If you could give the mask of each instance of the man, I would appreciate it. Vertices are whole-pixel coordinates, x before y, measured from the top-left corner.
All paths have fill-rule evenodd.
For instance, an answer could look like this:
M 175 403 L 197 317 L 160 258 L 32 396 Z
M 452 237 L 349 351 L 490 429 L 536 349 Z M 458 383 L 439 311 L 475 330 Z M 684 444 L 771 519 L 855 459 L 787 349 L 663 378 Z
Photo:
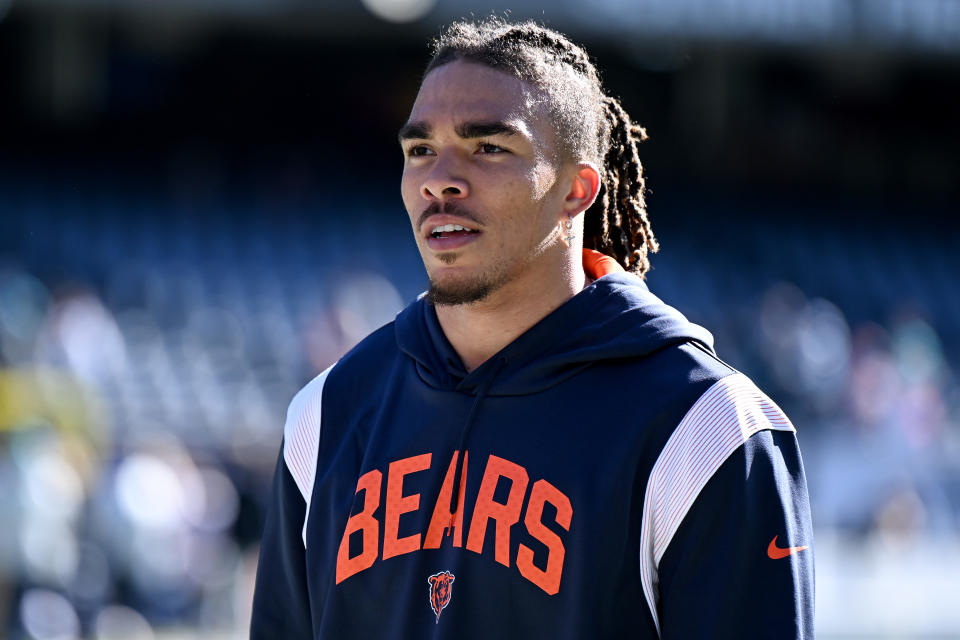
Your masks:
M 789 638 L 812 637 L 813 581 L 812 533 L 805 481 L 793 425 L 761 391 L 714 355 L 711 335 L 653 296 L 641 279 L 657 246 L 646 214 L 637 144 L 645 134 L 603 90 L 588 55 L 561 35 L 534 23 L 456 23 L 439 38 L 400 141 L 405 154 L 402 196 L 430 282 L 429 291 L 301 390 L 290 404 L 261 551 L 251 631 L 252 638 Z

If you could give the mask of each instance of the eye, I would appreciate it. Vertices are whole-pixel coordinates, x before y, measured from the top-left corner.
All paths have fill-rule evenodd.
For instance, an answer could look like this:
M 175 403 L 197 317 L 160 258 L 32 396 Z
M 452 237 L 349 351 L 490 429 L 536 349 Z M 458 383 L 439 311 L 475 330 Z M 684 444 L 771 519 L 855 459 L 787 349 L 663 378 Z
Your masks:
M 411 157 L 419 157 L 428 155 L 432 153 L 428 146 L 422 145 L 416 145 L 409 148 L 406 154 Z
M 495 144 L 489 143 L 481 143 L 478 149 L 484 153 L 494 154 L 501 153 L 506 153 L 507 150 Z

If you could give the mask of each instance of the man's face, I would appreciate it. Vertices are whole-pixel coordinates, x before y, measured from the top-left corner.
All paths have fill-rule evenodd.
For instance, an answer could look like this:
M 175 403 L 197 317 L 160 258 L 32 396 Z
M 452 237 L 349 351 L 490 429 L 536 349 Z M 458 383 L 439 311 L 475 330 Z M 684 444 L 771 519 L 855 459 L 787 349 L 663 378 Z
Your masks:
M 558 236 L 563 194 L 553 153 L 551 127 L 538 90 L 522 80 L 486 66 L 459 60 L 434 69 L 424 79 L 407 124 L 401 129 L 400 137 L 405 157 L 401 188 L 402 196 L 431 285 L 430 295 L 436 304 L 461 304 L 478 301 L 509 283 L 525 279 L 535 286 L 538 262 Z

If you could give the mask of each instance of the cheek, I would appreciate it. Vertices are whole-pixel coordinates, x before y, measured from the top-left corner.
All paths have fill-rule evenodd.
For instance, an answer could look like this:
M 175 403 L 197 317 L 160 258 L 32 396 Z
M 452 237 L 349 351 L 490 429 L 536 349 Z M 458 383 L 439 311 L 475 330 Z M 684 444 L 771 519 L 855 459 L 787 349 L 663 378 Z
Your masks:
M 563 199 L 556 178 L 556 171 L 551 165 L 544 163 L 537 163 L 531 167 L 525 176 L 525 187 L 529 204 L 528 224 L 531 232 L 541 237 L 548 233 L 556 225 L 558 212 L 562 209 Z
M 413 173 L 405 170 L 401 180 L 401 196 L 408 213 L 412 217 L 419 214 L 418 206 L 420 202 L 419 191 L 419 185 Z
M 535 164 L 530 173 L 530 179 L 537 200 L 547 200 L 554 196 L 555 187 L 557 186 L 557 172 L 553 165 L 544 161 Z
M 499 172 L 489 180 L 488 190 L 496 194 L 501 201 L 509 201 L 511 205 L 527 208 L 532 207 L 539 207 L 550 187 L 549 178 L 538 165 L 529 165 L 527 166 L 514 166 L 506 170 Z

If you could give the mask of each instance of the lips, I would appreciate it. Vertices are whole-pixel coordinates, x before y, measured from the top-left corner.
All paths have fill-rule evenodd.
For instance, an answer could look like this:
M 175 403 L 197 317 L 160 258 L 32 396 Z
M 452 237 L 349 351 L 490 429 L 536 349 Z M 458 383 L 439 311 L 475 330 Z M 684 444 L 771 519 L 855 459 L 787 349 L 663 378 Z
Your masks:
M 449 251 L 463 247 L 477 239 L 481 232 L 474 230 L 464 230 L 445 230 L 431 233 L 427 239 L 427 245 L 432 249 L 436 251 Z
M 456 224 L 449 223 L 444 225 L 435 225 L 430 231 L 430 235 L 433 237 L 439 237 L 443 235 L 450 235 L 462 233 L 474 233 L 478 230 Z
M 435 251 L 448 251 L 460 248 L 476 240 L 482 233 L 478 228 L 476 223 L 464 218 L 447 214 L 436 214 L 428 217 L 421 225 L 421 231 L 424 235 L 428 246 Z

